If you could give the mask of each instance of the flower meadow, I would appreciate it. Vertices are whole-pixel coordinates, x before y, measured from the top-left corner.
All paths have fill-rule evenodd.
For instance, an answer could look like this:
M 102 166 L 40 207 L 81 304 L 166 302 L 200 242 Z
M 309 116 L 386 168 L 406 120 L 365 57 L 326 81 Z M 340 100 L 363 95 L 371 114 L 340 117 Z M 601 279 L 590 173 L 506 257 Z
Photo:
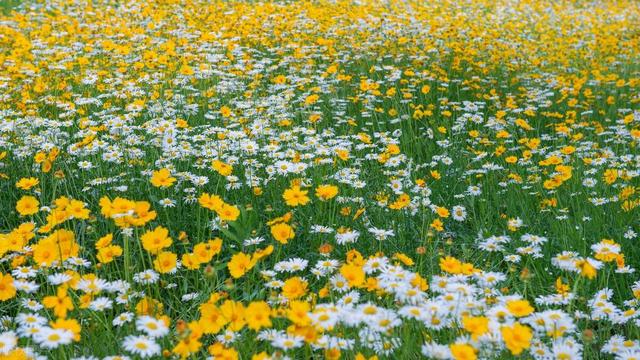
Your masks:
M 640 140 L 640 3 L 633 1 L 444 0 L 440 1 L 206 1 L 202 0 L 106 1 L 4 1 L 0 10 L 0 359 L 395 359 L 640 359 Z

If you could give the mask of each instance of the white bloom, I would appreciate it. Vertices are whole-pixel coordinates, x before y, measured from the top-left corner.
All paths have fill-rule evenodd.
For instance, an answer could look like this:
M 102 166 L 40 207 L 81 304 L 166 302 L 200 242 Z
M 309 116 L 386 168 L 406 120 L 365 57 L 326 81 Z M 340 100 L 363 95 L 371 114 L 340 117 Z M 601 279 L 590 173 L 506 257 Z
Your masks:
M 149 336 L 153 338 L 159 338 L 164 336 L 169 333 L 169 329 L 166 324 L 162 320 L 154 318 L 150 316 L 140 316 L 136 321 L 136 330 L 145 332 Z
M 12 350 L 13 350 L 17 343 L 17 338 L 15 333 L 11 331 L 7 331 L 7 332 L 0 333 L 0 354 L 6 355 L 8 353 Z
M 152 339 L 146 336 L 142 336 L 128 335 L 124 340 L 122 346 L 125 350 L 132 353 L 144 358 L 155 356 L 159 355 L 161 351 L 161 347 Z

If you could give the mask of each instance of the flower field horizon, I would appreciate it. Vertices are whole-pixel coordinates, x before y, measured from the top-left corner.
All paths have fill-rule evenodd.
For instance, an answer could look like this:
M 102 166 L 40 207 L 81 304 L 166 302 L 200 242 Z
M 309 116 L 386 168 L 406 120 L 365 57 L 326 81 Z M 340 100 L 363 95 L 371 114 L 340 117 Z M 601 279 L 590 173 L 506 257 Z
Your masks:
M 632 1 L 445 0 L 441 1 L 238 1 L 171 0 L 131 1 L 11 0 L 0 5 L 0 359 L 249 359 L 253 360 L 316 359 L 537 359 L 640 359 L 640 166 L 640 2 Z

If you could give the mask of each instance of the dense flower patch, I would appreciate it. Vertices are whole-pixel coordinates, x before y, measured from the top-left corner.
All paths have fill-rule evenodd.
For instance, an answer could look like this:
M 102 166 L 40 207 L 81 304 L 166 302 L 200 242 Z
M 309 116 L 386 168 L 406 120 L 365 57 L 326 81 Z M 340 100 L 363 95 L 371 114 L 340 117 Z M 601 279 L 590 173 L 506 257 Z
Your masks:
M 518 357 L 540 359 L 640 359 L 640 281 L 638 277 L 640 215 L 640 6 L 637 2 L 531 1 L 213 1 L 54 1 L 6 2 L 0 28 L 0 359 L 133 359 L 137 358 L 290 359 L 489 359 Z

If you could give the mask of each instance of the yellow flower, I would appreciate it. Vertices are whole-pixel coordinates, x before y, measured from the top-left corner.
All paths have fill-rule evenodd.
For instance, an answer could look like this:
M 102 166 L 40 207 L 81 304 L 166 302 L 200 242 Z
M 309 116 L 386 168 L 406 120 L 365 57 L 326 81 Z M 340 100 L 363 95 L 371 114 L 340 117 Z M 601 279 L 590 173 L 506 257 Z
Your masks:
M 78 244 L 75 241 L 75 236 L 73 232 L 65 229 L 58 229 L 46 238 L 40 240 L 33 248 L 33 259 L 38 265 L 45 266 L 50 266 L 55 262 L 61 263 L 71 257 L 79 256 L 78 255 L 80 248 Z
M 438 215 L 439 216 L 443 218 L 448 218 L 450 214 L 449 210 L 444 207 L 436 207 L 436 212 Z
M 315 193 L 316 197 L 320 198 L 321 200 L 326 201 L 334 197 L 338 194 L 338 187 L 334 185 L 321 185 L 316 188 Z
M 272 79 L 272 82 L 276 84 L 282 84 L 286 83 L 287 79 L 285 75 L 279 74 L 281 75 L 278 75 Z
M 31 196 L 23 196 L 16 204 L 16 209 L 20 215 L 25 216 L 36 214 L 39 210 L 39 201 L 35 197 Z
M 489 319 L 483 316 L 477 317 L 464 316 L 462 320 L 463 327 L 466 331 L 470 332 L 473 340 L 475 341 L 480 336 L 488 332 L 489 328 Z
M 521 317 L 526 316 L 534 312 L 534 309 L 527 300 L 511 300 L 506 303 L 506 307 L 513 316 L 517 317 Z
M 227 204 L 223 204 L 216 212 L 222 221 L 234 221 L 239 217 L 240 213 L 240 211 L 236 206 Z
M 179 356 L 181 359 L 185 359 L 199 351 L 202 345 L 200 338 L 202 334 L 202 331 L 198 332 L 192 328 L 189 335 L 181 339 L 172 350 L 172 353 Z M 199 327 L 201 326 L 196 322 L 194 322 L 195 325 L 190 324 L 190 328 Z
M 86 209 L 85 205 L 82 201 L 76 200 L 71 200 L 68 205 L 64 206 L 64 211 L 67 213 L 69 218 L 82 219 L 88 219 L 90 214 L 89 209 Z
M 324 354 L 325 360 L 339 360 L 341 357 L 341 352 L 339 348 L 329 348 L 324 350 Z
M 532 128 L 529 123 L 526 120 L 519 118 L 515 120 L 515 125 L 516 125 L 526 130 L 533 130 L 533 126 Z
M 515 323 L 512 327 L 504 326 L 501 329 L 501 333 L 506 346 L 509 351 L 514 355 L 519 355 L 525 350 L 529 348 L 531 344 L 531 340 L 533 336 L 532 331 L 528 326 L 524 326 L 519 323 Z
M 307 195 L 308 191 L 304 190 L 301 190 L 299 186 L 295 185 L 290 188 L 285 190 L 283 194 L 283 198 L 288 206 L 297 207 L 295 206 L 303 205 L 307 204 L 310 200 Z
M 186 253 L 182 255 L 181 259 L 181 263 L 186 269 L 193 270 L 199 269 L 201 263 L 199 262 L 197 256 L 192 253 Z
M 67 312 L 74 309 L 73 303 L 68 295 L 65 287 L 59 287 L 55 296 L 48 296 L 43 299 L 42 303 L 45 307 L 49 309 L 53 309 L 55 315 L 60 318 L 66 318 Z
M 435 218 L 429 226 L 439 232 L 443 231 L 444 229 L 443 223 L 440 219 L 436 218 L 436 220 Z
M 360 353 L 361 352 L 357 353 L 354 359 L 355 360 L 378 360 L 378 356 L 376 355 L 374 355 L 368 358 L 363 355 L 364 354 Z
M 123 250 L 120 246 L 116 245 L 110 245 L 99 249 L 96 257 L 100 262 L 105 264 L 113 261 L 117 257 L 122 255 Z
M 4 301 L 8 300 L 12 298 L 16 295 L 16 290 L 14 285 L 14 281 L 13 277 L 9 274 L 0 273 L 0 301 Z
M 155 254 L 168 247 L 172 244 L 172 239 L 168 235 L 168 229 L 161 226 L 157 226 L 154 230 L 145 232 L 141 237 L 142 244 L 144 249 L 149 252 Z
M 449 346 L 451 353 L 452 357 L 456 360 L 477 360 L 476 349 L 471 346 L 467 344 L 452 344 Z
M 280 243 L 285 244 L 291 239 L 295 238 L 295 233 L 290 225 L 283 223 L 277 223 L 279 224 L 272 225 L 270 229 L 273 237 Z
M 291 301 L 289 305 L 289 309 L 287 309 L 286 314 L 287 318 L 295 324 L 299 326 L 307 326 L 312 322 L 308 314 L 312 306 L 308 302 L 302 301 Z
M 194 74 L 194 70 L 188 65 L 189 64 L 183 63 L 179 70 L 180 74 L 185 75 L 190 75 Z
M 341 160 L 346 161 L 349 159 L 350 155 L 348 150 L 344 149 L 339 149 L 335 151 L 337 156 L 341 159 Z
M 245 324 L 245 309 L 242 303 L 231 300 L 226 300 L 219 308 L 222 315 L 226 320 L 228 324 L 228 329 L 232 331 L 238 331 L 242 329 Z
M 95 246 L 96 249 L 100 249 L 108 246 L 111 245 L 113 238 L 113 234 L 110 233 L 106 235 L 100 238 L 100 239 L 96 241 Z
M 77 320 L 73 319 L 64 319 L 60 318 L 51 323 L 51 327 L 55 329 L 63 329 L 71 331 L 74 335 L 74 341 L 80 341 L 81 337 L 81 327 Z
M 135 309 L 137 315 L 149 315 L 154 316 L 159 315 L 163 313 L 163 306 L 164 306 L 161 302 L 157 300 L 147 296 L 140 300 L 137 304 Z
M 214 343 L 213 345 L 209 346 L 208 350 L 211 355 L 216 359 L 235 360 L 239 359 L 239 354 L 235 349 L 231 348 L 226 348 L 220 343 Z
M 444 258 L 440 258 L 439 263 L 440 269 L 445 272 L 453 274 L 460 274 L 462 271 L 462 264 L 458 259 L 448 256 Z
M 271 254 L 272 253 L 274 248 L 273 245 L 270 245 L 265 248 L 256 250 L 252 256 L 252 262 L 256 262 L 261 259 Z
M 518 160 L 519 159 L 515 156 L 509 156 L 505 158 L 505 161 L 508 163 L 513 164 L 517 162 Z
M 576 266 L 580 271 L 580 275 L 589 279 L 594 279 L 597 273 L 597 269 L 587 260 L 577 260 L 575 264 Z
M 38 179 L 33 177 L 28 177 L 30 178 L 22 178 L 15 184 L 17 188 L 24 190 L 28 190 L 35 186 L 39 184 L 39 180 Z
M 153 171 L 151 179 L 151 184 L 156 187 L 160 187 L 164 188 L 172 186 L 176 179 L 175 177 L 172 177 L 169 170 L 165 168 L 163 168 L 157 171 Z
M 188 122 L 186 120 L 182 119 L 177 119 L 176 122 L 176 126 L 179 128 L 188 128 L 189 126 Z
M 195 245 L 193 249 L 193 253 L 199 263 L 207 263 L 216 255 L 221 251 L 222 245 L 222 239 L 217 238 L 204 243 L 200 243 Z
M 257 301 L 249 304 L 246 309 L 245 314 L 247 325 L 250 329 L 255 330 L 259 330 L 264 327 L 267 328 L 271 327 L 272 324 L 270 318 L 271 309 L 267 303 L 263 301 Z
M 365 274 L 361 266 L 359 266 L 352 264 L 344 264 L 340 269 L 340 273 L 347 281 L 351 287 L 357 287 L 364 283 L 365 278 Z
M 612 184 L 613 183 L 617 180 L 618 176 L 618 172 L 617 169 L 608 169 L 604 172 L 603 177 L 604 181 L 608 184 Z
M 52 167 L 52 162 L 48 160 L 45 160 L 42 164 L 41 168 L 44 173 L 47 173 L 51 171 Z
M 221 175 L 224 176 L 230 176 L 233 170 L 233 167 L 230 165 L 218 160 L 214 160 L 212 164 L 212 168 Z
M 240 252 L 233 255 L 231 259 L 228 263 L 227 266 L 229 270 L 232 277 L 235 278 L 240 278 L 254 266 L 253 262 L 251 261 L 251 257 L 244 253 Z
M 214 334 L 219 332 L 227 323 L 227 319 L 223 316 L 219 309 L 216 305 L 209 303 L 205 303 L 200 306 L 200 318 L 198 321 L 204 333 L 210 334 Z
M 307 291 L 307 285 L 308 285 L 306 281 L 299 277 L 293 277 L 286 280 L 282 288 L 282 294 L 289 300 L 293 300 L 301 297 L 305 295 Z
M 555 285 L 556 291 L 557 293 L 562 295 L 565 296 L 569 293 L 570 289 L 569 285 L 562 282 L 562 278 L 560 277 L 559 276 L 556 280 Z
M 398 260 L 407 266 L 412 266 L 414 265 L 414 261 L 408 256 L 406 254 L 400 253 L 395 253 L 393 257 L 393 258 Z
M 171 252 L 161 252 L 156 258 L 153 263 L 154 269 L 160 273 L 167 273 L 171 272 L 175 270 L 177 265 L 177 255 Z
M 203 193 L 199 198 L 199 203 L 201 206 L 210 210 L 216 211 L 216 210 L 221 208 L 224 203 L 224 201 L 217 195 L 211 195 L 207 193 Z
M 310 94 L 312 95 L 308 95 L 305 99 L 305 105 L 310 105 L 314 104 L 318 101 L 319 97 L 319 95 L 315 94 Z
M 411 200 L 411 199 L 408 195 L 403 193 L 398 197 L 396 201 L 389 205 L 389 208 L 396 210 L 400 210 L 404 208 L 410 204 Z
M 220 109 L 220 114 L 224 117 L 228 117 L 232 115 L 232 110 L 227 106 L 222 106 Z

